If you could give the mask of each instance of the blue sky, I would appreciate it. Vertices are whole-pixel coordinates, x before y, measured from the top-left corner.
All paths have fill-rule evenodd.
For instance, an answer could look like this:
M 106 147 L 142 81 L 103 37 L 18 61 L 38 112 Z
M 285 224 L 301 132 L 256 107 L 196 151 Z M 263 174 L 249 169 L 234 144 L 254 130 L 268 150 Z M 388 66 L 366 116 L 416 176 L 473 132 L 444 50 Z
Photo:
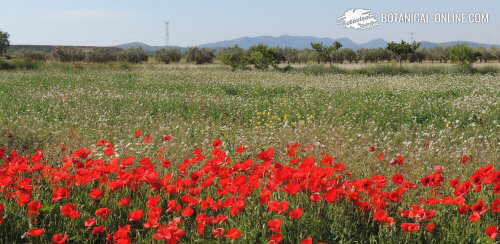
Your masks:
M 183 0 L 140 0 L 87 0 L 83 1 L 69 0 L 17 0 L 3 2 L 0 17 L 0 30 L 10 32 L 12 44 L 94 45 L 106 46 L 138 41 L 153 45 L 163 45 L 165 41 L 163 20 L 171 20 L 170 45 L 188 46 L 248 36 L 269 35 L 307 35 L 332 38 L 347 37 L 357 42 L 363 42 L 378 38 L 389 40 L 409 39 L 412 31 L 416 40 L 440 41 L 461 40 L 500 44 L 500 4 L 498 0 L 467 1 L 463 0 L 424 0 L 416 1 L 400 0 L 368 1 L 300 0 Z M 346 29 L 337 23 L 337 18 L 347 10 L 354 8 L 363 8 L 378 12 L 421 12 L 425 13 L 444 12 L 481 12 L 489 14 L 489 23 L 476 24 L 384 24 L 370 30 L 352 30 Z

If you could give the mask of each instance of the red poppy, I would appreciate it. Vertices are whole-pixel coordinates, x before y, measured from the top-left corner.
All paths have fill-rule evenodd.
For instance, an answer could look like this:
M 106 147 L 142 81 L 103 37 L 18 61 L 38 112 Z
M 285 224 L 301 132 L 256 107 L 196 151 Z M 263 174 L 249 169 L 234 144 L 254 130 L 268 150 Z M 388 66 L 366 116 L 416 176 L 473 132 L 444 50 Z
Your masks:
M 273 243 L 271 244 L 276 244 L 282 242 L 283 238 L 283 235 L 280 233 L 275 233 L 271 235 L 271 242 L 270 240 L 269 244 Z
M 42 207 L 42 203 L 39 201 L 31 201 L 28 205 L 28 216 L 38 216 L 39 214 L 39 209 L 43 208 Z M 0 211 L 0 215 L 1 213 L 3 211 Z
M 134 134 L 136 137 L 140 137 L 142 135 L 143 131 L 141 130 L 136 130 Z
M 393 184 L 398 185 L 402 185 L 405 181 L 404 176 L 399 173 L 392 175 L 392 180 Z
M 425 227 L 425 230 L 428 232 L 433 232 L 435 228 L 435 224 L 433 223 L 427 223 Z
M 272 232 L 276 232 L 274 233 L 280 232 L 281 224 L 282 224 L 282 220 L 280 219 L 274 219 L 269 221 L 268 220 L 267 224 L 269 228 L 269 230 Z
M 496 227 L 498 226 L 493 225 L 488 227 L 484 229 L 484 231 L 486 235 L 488 235 L 489 238 L 494 240 L 499 232 L 498 228 Z
M 163 140 L 165 141 L 169 141 L 174 137 L 167 135 L 163 137 Z
M 102 197 L 104 193 L 104 191 L 98 188 L 95 188 L 90 191 L 89 196 L 94 199 L 98 199 Z
M 153 139 L 151 136 L 147 136 L 143 139 L 143 143 L 146 144 L 151 143 Z
M 217 228 L 212 231 L 212 236 L 213 234 L 214 238 L 218 238 L 224 236 L 224 234 L 225 230 L 222 228 Z
M 62 244 L 66 243 L 67 239 L 68 239 L 68 235 L 62 234 L 54 234 L 51 239 L 52 239 L 52 240 L 51 244 Z
M 123 198 L 121 198 L 118 203 L 120 206 L 127 206 L 131 203 L 130 202 L 131 199 L 127 197 Z
M 309 237 L 305 239 L 300 242 L 300 244 L 312 244 L 313 243 L 313 239 L 310 237 Z
M 290 211 L 289 216 L 290 217 L 294 219 L 296 219 L 300 218 L 303 214 L 303 210 L 300 208 L 296 208 L 298 209 L 294 209 Z
M 181 215 L 184 217 L 189 217 L 193 215 L 194 211 L 191 207 L 185 207 L 187 208 L 183 209 Z
M 67 188 L 59 187 L 53 191 L 52 197 L 52 201 L 55 202 L 57 202 L 61 200 L 67 200 L 69 197 L 70 193 L 68 189 Z
M 108 208 L 100 208 L 95 211 L 95 215 L 105 220 L 106 219 L 108 218 L 110 213 L 111 213 L 111 210 Z
M 466 155 L 462 155 L 460 159 L 460 163 L 465 164 L 470 161 L 471 157 L 470 159 L 470 156 Z
M 46 231 L 42 228 L 33 228 L 31 229 L 27 232 L 25 233 L 30 236 L 35 236 L 33 237 L 43 235 L 45 232 Z
M 76 206 L 72 203 L 67 203 L 63 205 L 60 208 L 61 215 L 64 216 L 68 217 L 72 219 L 76 219 L 80 216 L 80 212 L 76 209 Z
M 401 228 L 406 232 L 414 232 L 420 230 L 420 226 L 419 224 L 411 223 L 403 223 L 402 225 L 401 223 Z
M 140 210 L 135 210 L 129 213 L 128 215 L 129 221 L 137 221 L 141 219 L 144 215 L 144 211 L 139 209 Z
M 94 218 L 89 218 L 84 222 L 86 223 L 84 223 L 86 227 L 91 227 L 95 225 L 96 223 L 96 219 Z
M 106 230 L 105 226 L 97 226 L 93 228 L 92 233 L 92 234 L 97 235 L 95 234 L 99 234 L 105 231 Z
M 231 239 L 237 239 L 241 237 L 241 233 L 238 229 L 234 228 L 230 228 L 232 229 L 228 230 L 225 236 L 226 238 Z

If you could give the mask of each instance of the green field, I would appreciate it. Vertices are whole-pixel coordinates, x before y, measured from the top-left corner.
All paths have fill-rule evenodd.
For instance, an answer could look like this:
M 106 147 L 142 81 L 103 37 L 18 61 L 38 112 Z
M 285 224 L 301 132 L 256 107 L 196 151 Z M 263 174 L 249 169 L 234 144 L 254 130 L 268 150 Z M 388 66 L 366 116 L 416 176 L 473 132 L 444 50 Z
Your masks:
M 160 136 L 169 135 L 174 137 L 168 145 L 167 157 L 173 162 L 180 162 L 190 156 L 195 147 L 209 148 L 213 139 L 221 139 L 229 155 L 234 155 L 234 149 L 241 144 L 248 146 L 248 155 L 254 155 L 272 145 L 278 151 L 284 151 L 286 144 L 298 142 L 302 145 L 312 145 L 306 154 L 319 157 L 324 152 L 334 156 L 336 162 L 343 162 L 357 179 L 380 174 L 390 177 L 393 173 L 402 172 L 410 180 L 417 182 L 420 177 L 428 174 L 437 166 L 442 166 L 446 177 L 445 183 L 454 177 L 467 177 L 477 169 L 489 163 L 498 168 L 500 137 L 500 75 L 460 74 L 434 74 L 382 75 L 338 74 L 310 75 L 297 72 L 287 73 L 251 71 L 232 72 L 227 68 L 213 65 L 195 66 L 174 66 L 146 64 L 124 69 L 117 67 L 102 68 L 91 66 L 45 66 L 38 70 L 0 71 L 0 146 L 23 153 L 33 153 L 40 149 L 46 149 L 50 163 L 57 164 L 58 148 L 63 145 L 70 150 L 83 146 L 92 147 L 98 139 L 104 138 L 113 142 L 118 154 L 123 155 L 133 152 L 139 155 L 153 155 L 161 141 Z M 359 226 L 355 220 L 345 220 L 345 224 L 317 223 L 298 225 L 297 229 L 288 227 L 284 244 L 296 239 L 292 232 L 304 229 L 322 238 L 349 243 L 356 239 L 374 242 L 412 242 L 414 237 L 396 232 L 374 231 L 373 223 L 355 231 Z M 430 242 L 486 242 L 483 230 L 499 214 L 490 214 L 481 222 L 462 232 L 460 225 L 467 224 L 466 216 L 463 222 L 456 216 L 452 218 L 455 224 L 447 225 L 443 214 L 438 223 L 446 226 L 447 231 L 433 238 L 422 233 L 415 240 Z M 375 145 L 378 151 L 384 151 L 387 162 L 398 154 L 405 155 L 405 165 L 395 167 L 386 162 L 379 162 L 368 149 Z M 154 144 L 144 146 L 137 142 L 133 135 L 138 128 L 155 138 Z M 251 233 L 250 228 L 259 220 L 247 216 L 248 220 L 241 220 L 241 232 Z M 333 216 L 342 215 L 357 219 L 355 214 L 330 209 Z M 461 155 L 471 155 L 469 164 L 459 164 Z M 330 232 L 323 230 L 316 232 L 314 227 L 331 224 Z M 417 200 L 422 192 L 413 192 L 408 194 Z M 483 198 L 493 200 L 493 193 L 484 193 Z M 284 154 L 278 154 L 276 161 L 286 161 Z M 201 241 L 195 237 L 187 237 L 186 242 Z M 243 240 L 249 241 L 256 237 L 249 234 Z M 332 217 L 332 221 L 342 221 L 340 217 Z M 334 239 L 331 233 L 338 233 Z

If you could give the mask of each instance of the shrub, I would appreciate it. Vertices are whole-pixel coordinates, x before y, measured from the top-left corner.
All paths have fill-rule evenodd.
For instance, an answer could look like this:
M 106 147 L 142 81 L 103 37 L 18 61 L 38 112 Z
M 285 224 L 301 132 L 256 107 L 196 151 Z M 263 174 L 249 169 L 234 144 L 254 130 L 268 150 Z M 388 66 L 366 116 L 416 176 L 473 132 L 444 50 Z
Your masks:
M 89 62 L 98 63 L 103 63 L 115 61 L 117 60 L 117 55 L 119 51 L 119 49 L 113 48 L 94 48 L 87 50 L 85 53 L 85 61 Z
M 218 58 L 223 64 L 228 65 L 234 70 L 239 69 L 246 69 L 248 64 L 249 64 L 249 58 L 247 53 L 243 49 L 238 47 L 239 46 L 233 46 L 235 47 L 226 48 L 220 51 L 217 56 Z
M 176 63 L 180 61 L 182 57 L 182 54 L 180 50 L 178 49 L 170 48 L 166 48 L 168 49 L 162 49 L 158 50 L 155 54 L 155 57 L 157 61 L 162 62 L 166 64 L 172 63 Z
M 455 63 L 457 63 L 463 66 L 471 66 L 474 61 L 476 60 L 476 56 L 474 50 L 471 48 L 463 44 L 459 44 L 448 49 L 450 60 Z
M 52 51 L 52 55 L 55 60 L 62 62 L 77 62 L 82 61 L 85 59 L 85 55 L 84 51 L 80 48 L 70 47 L 57 47 Z
M 270 48 L 265 45 L 261 44 L 257 45 L 249 48 L 248 52 L 250 63 L 253 64 L 256 69 L 263 70 L 268 69 L 270 65 L 271 66 L 275 68 L 277 67 L 281 60 L 281 58 L 278 54 L 275 49 Z
M 28 50 L 24 50 L 19 54 L 19 58 L 20 57 L 27 60 L 38 61 L 42 61 L 44 62 L 48 60 L 49 58 L 49 57 L 48 53 L 40 51 Z
M 215 56 L 213 52 L 211 50 L 207 49 L 202 49 L 195 47 L 193 47 L 188 50 L 186 54 L 186 58 L 187 62 L 198 64 L 212 63 Z
M 123 61 L 130 63 L 139 63 L 144 62 L 148 60 L 148 57 L 142 48 L 131 48 L 129 49 L 125 49 L 118 53 L 118 60 Z

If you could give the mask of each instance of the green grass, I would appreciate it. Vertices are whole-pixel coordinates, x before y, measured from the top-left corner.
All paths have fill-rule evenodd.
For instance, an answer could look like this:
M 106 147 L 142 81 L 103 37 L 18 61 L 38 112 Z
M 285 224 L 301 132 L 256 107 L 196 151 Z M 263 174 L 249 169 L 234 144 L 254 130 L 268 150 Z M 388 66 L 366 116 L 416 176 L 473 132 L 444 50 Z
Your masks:
M 169 147 L 168 158 L 175 162 L 182 162 L 196 146 L 207 148 L 212 139 L 222 139 L 230 152 L 239 144 L 246 144 L 251 155 L 271 146 L 284 151 L 284 145 L 297 141 L 315 146 L 309 154 L 318 156 L 321 151 L 335 156 L 338 161 L 346 163 L 351 172 L 359 178 L 379 174 L 389 176 L 401 170 L 411 180 L 429 173 L 435 166 L 444 165 L 447 177 L 463 177 L 486 163 L 497 164 L 499 160 L 500 78 L 497 74 L 442 72 L 419 72 L 393 71 L 384 67 L 368 68 L 364 71 L 321 72 L 320 76 L 308 76 L 309 71 L 287 73 L 248 71 L 232 72 L 228 69 L 210 66 L 191 67 L 158 65 L 111 66 L 54 64 L 35 70 L 0 71 L 0 146 L 28 154 L 42 148 L 51 151 L 63 144 L 70 149 L 94 144 L 100 138 L 110 139 L 122 153 L 133 151 L 140 155 L 153 155 L 155 147 L 142 147 L 136 143 L 130 144 L 133 131 L 140 129 L 153 136 L 170 135 L 175 137 Z M 297 241 L 306 237 L 300 230 L 307 230 L 319 238 L 330 238 L 334 242 L 350 243 L 361 240 L 390 243 L 413 242 L 415 236 L 384 228 L 371 221 L 354 221 L 370 217 L 346 205 L 325 207 L 317 215 L 322 217 L 308 216 L 302 224 L 285 226 L 289 240 Z M 468 230 L 467 239 L 456 239 L 462 235 L 461 229 L 448 230 L 432 236 L 422 232 L 417 239 L 423 242 L 483 242 L 482 229 L 478 226 Z M 252 205 L 238 223 L 240 228 L 247 231 L 246 240 L 267 240 L 266 232 L 250 232 L 255 225 L 263 224 L 258 205 Z M 399 153 L 404 154 L 409 163 L 400 168 L 388 167 L 376 161 L 366 148 L 374 144 L 390 158 Z M 309 212 L 318 211 L 299 197 L 292 200 L 295 206 L 301 206 Z M 458 158 L 463 154 L 472 155 L 472 162 L 467 165 L 458 165 Z M 465 223 L 458 216 L 450 215 L 449 219 L 457 223 L 446 227 L 454 228 Z M 63 223 L 52 223 L 52 228 L 64 230 Z M 424 149 L 424 141 L 430 141 L 430 149 Z M 26 229 L 25 223 L 11 229 Z M 200 241 L 194 237 L 188 241 Z M 107 199 L 111 203 L 117 199 Z
M 312 75 L 337 74 L 367 75 L 371 76 L 378 75 L 389 75 L 393 76 L 406 75 L 424 75 L 447 74 L 455 74 L 459 75 L 462 74 L 496 74 L 500 73 L 500 68 L 493 66 L 467 67 L 462 67 L 457 65 L 453 66 L 449 66 L 419 65 L 415 65 L 411 66 L 407 65 L 402 66 L 395 64 L 377 64 L 375 65 L 370 65 L 363 67 L 350 69 L 334 65 L 333 66 L 315 65 L 311 65 L 304 67 L 294 69 L 294 71 Z

